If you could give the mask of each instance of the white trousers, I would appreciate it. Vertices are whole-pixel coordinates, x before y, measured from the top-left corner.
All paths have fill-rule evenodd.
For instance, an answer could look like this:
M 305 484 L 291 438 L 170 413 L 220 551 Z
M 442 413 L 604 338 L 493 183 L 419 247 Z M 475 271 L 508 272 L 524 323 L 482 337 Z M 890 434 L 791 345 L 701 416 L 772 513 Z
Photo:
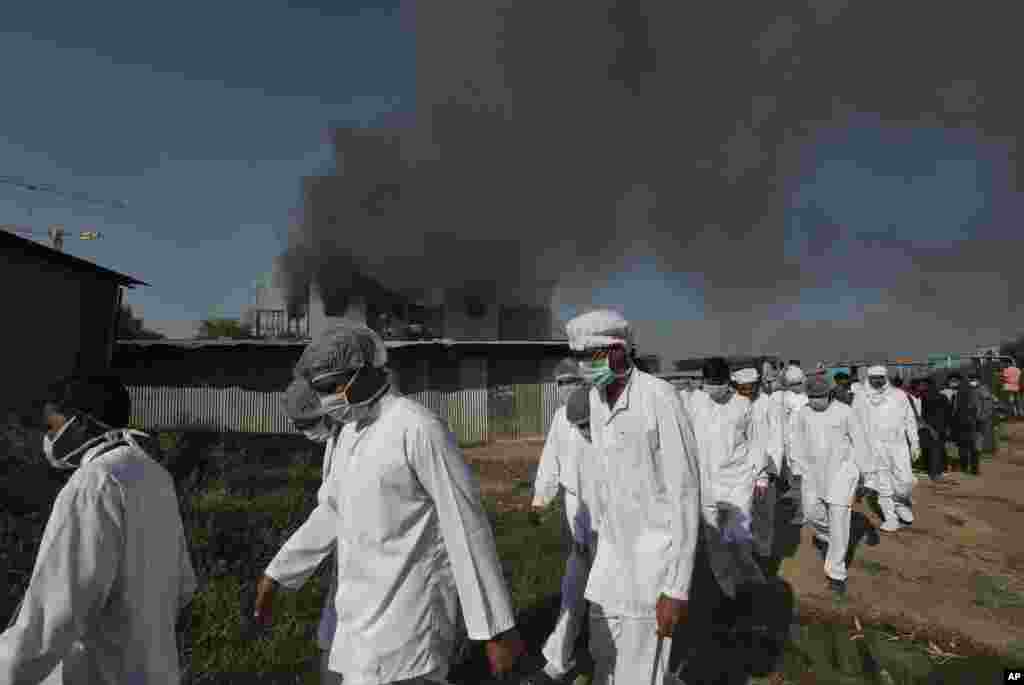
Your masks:
M 581 545 L 576 545 L 568 557 L 565 574 L 562 578 L 560 612 L 555 627 L 543 646 L 542 654 L 547 661 L 546 671 L 549 676 L 556 678 L 563 676 L 571 670 L 575 664 L 575 645 L 582 629 L 587 610 L 587 604 L 584 594 L 592 560 L 590 553 Z
M 878 502 L 886 520 L 893 518 L 898 518 L 908 521 L 913 521 L 911 491 L 913 482 L 908 483 L 905 475 L 896 475 L 891 468 L 880 468 L 872 479 L 865 484 L 878 492 Z
M 653 681 L 661 685 L 667 672 L 672 640 L 665 637 L 659 654 L 655 617 L 635 618 L 605 613 L 599 604 L 591 604 L 589 624 L 590 628 L 590 651 L 595 663 L 592 685 L 647 685 Z M 656 654 L 659 659 L 655 665 Z
M 818 540 L 828 545 L 824 566 L 825 576 L 838 581 L 845 581 L 848 577 L 845 559 L 848 551 L 851 531 L 851 506 L 830 503 L 810 492 L 805 499 L 804 506 L 808 524 Z

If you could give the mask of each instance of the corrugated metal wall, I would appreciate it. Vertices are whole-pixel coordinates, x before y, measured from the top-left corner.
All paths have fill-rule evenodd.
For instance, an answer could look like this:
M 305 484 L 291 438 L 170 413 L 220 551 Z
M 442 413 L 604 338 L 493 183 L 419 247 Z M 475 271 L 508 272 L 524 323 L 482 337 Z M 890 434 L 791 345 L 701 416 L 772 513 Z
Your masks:
M 192 388 L 128 386 L 132 402 L 132 425 L 149 430 L 202 430 L 229 432 L 282 434 L 295 432 L 282 407 L 283 393 L 251 391 L 240 388 Z M 444 419 L 463 445 L 487 442 L 492 437 L 489 429 L 488 388 L 472 388 L 453 391 L 428 390 L 408 395 Z M 510 438 L 533 437 L 547 433 L 557 405 L 555 385 L 549 384 L 516 386 L 515 412 L 510 418 Z

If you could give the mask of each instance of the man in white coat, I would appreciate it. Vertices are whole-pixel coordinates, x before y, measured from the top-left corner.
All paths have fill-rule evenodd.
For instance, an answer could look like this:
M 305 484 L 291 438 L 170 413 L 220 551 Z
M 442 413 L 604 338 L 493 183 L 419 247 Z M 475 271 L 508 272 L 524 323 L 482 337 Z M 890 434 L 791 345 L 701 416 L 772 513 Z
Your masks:
M 560 476 L 572 543 L 561 585 L 560 613 L 554 629 L 543 646 L 542 653 L 546 663 L 542 670 L 523 681 L 523 685 L 547 685 L 558 682 L 568 682 L 573 675 L 583 671 L 575 647 L 587 616 L 587 603 L 584 593 L 596 550 L 597 503 L 596 488 L 600 475 L 596 470 L 598 464 L 591 438 L 589 389 L 580 385 L 567 400 L 563 415 L 570 427 L 565 449 L 570 457 L 564 461 Z
M 756 470 L 754 486 L 754 498 L 751 523 L 755 551 L 764 566 L 771 557 L 774 533 L 776 498 L 776 482 L 782 471 L 782 462 L 784 453 L 782 412 L 779 403 L 773 400 L 770 382 L 759 384 L 758 372 L 752 366 L 736 370 L 732 377 L 737 393 L 751 401 L 752 455 L 751 463 Z
M 916 480 L 912 470 L 912 462 L 920 457 L 919 440 L 916 417 L 905 393 L 891 386 L 885 366 L 873 366 L 868 369 L 868 389 L 855 397 L 853 407 L 865 428 L 877 470 L 875 477 L 864 479 L 867 485 L 878 492 L 878 502 L 884 517 L 880 530 L 884 532 L 897 532 L 902 523 L 911 524 L 914 518 L 911 506 L 911 493 Z
M 833 592 L 842 595 L 846 590 L 847 573 L 846 558 L 849 546 L 852 503 L 860 476 L 871 472 L 874 467 L 869 445 L 861 422 L 852 409 L 844 403 L 831 400 L 829 385 L 823 377 L 814 377 L 807 384 L 808 405 L 797 413 L 793 450 L 806 466 L 803 488 L 804 508 L 808 523 L 812 528 L 816 546 L 825 550 L 824 572 Z
M 534 483 L 534 495 L 532 506 L 537 509 L 546 507 L 556 499 L 563 485 L 562 473 L 572 473 L 575 469 L 569 447 L 575 429 L 566 419 L 566 404 L 572 392 L 583 385 L 583 380 L 577 363 L 571 359 L 564 359 L 555 368 L 555 379 L 559 405 L 554 414 L 540 459 Z M 566 504 L 567 521 L 572 522 L 572 514 Z
M 333 550 L 337 556 L 336 626 L 328 669 L 343 676 L 346 685 L 445 682 L 456 649 L 459 599 L 470 639 L 484 641 L 493 673 L 500 676 L 512 671 L 525 648 L 515 628 L 515 618 L 489 522 L 480 499 L 479 487 L 454 438 L 440 418 L 416 402 L 389 392 L 384 342 L 372 331 L 362 326 L 341 325 L 326 332 L 305 351 L 297 366 L 320 396 L 322 407 L 334 423 L 342 424 L 333 453 L 331 472 L 319 490 L 317 507 L 270 563 L 259 583 L 255 619 L 266 625 L 272 621 L 273 597 L 279 585 L 295 590 L 302 585 Z
M 56 468 L 75 471 L 58 494 L 42 537 L 33 572 L 15 621 L 0 637 L 0 683 L 26 685 L 44 682 L 90 685 L 126 685 L 177 684 L 181 678 L 176 629 L 177 618 L 197 589 L 172 476 L 139 445 L 150 436 L 127 428 L 132 405 L 126 389 L 115 377 L 88 377 L 63 382 L 51 392 L 43 413 L 48 428 L 43 445 L 47 461 Z
M 597 550 L 584 595 L 590 602 L 589 643 L 594 662 L 594 685 L 633 685 L 664 680 L 668 659 L 673 631 L 687 620 L 689 594 L 700 515 L 700 482 L 693 428 L 672 385 L 635 368 L 631 361 L 632 334 L 628 322 L 617 312 L 600 310 L 578 316 L 566 325 L 570 346 L 580 357 L 581 371 L 590 386 L 590 429 L 601 476 L 597 488 L 598 511 Z
M 784 498 L 791 503 L 794 514 L 791 524 L 799 526 L 803 525 L 804 519 L 802 492 L 802 478 L 805 468 L 798 455 L 792 452 L 795 421 L 798 411 L 807 405 L 806 388 L 806 377 L 799 367 L 790 365 L 782 375 L 784 390 L 773 394 L 772 398 L 777 401 L 782 412 L 784 455 L 784 479 L 787 489 Z

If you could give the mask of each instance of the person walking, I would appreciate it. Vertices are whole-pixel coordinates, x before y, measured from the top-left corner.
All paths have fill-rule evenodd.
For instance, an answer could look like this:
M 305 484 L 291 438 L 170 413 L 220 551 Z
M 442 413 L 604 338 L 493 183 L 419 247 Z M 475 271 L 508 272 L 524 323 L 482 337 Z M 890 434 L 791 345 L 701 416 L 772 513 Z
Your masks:
M 1004 368 L 1001 374 L 1004 390 L 1007 394 L 1011 413 L 1012 416 L 1017 417 L 1024 415 L 1024 403 L 1021 396 L 1020 386 L 1021 370 L 1017 367 L 1016 363 L 1011 363 L 1008 367 Z
M 938 391 L 932 378 L 924 378 L 919 381 L 921 400 L 920 418 L 922 423 L 919 432 L 922 451 L 929 475 L 932 481 L 940 481 L 947 468 L 945 437 L 948 433 L 952 414 L 952 408 L 947 398 Z
M 599 465 L 597 549 L 584 596 L 590 601 L 589 644 L 594 663 L 593 685 L 630 685 L 664 681 L 674 632 L 688 621 L 690 590 L 700 519 L 700 477 L 696 444 L 691 422 L 671 384 L 636 369 L 631 359 L 632 331 L 627 319 L 611 310 L 597 310 L 576 317 L 566 325 L 570 348 L 578 355 L 584 378 L 589 383 L 590 431 Z
M 978 374 L 972 371 L 968 378 L 968 385 L 978 396 L 978 453 L 994 454 L 996 449 L 994 417 L 995 413 L 996 399 L 987 385 L 980 382 Z
M 808 405 L 798 412 L 795 422 L 793 450 L 807 467 L 803 485 L 804 509 L 817 546 L 824 552 L 824 571 L 831 590 L 838 595 L 845 595 L 847 578 L 846 558 L 849 546 L 852 503 L 861 474 L 871 474 L 875 465 L 862 423 L 848 405 L 831 400 L 827 380 L 815 376 L 807 384 Z
M 970 473 L 975 475 L 979 474 L 977 440 L 979 411 L 977 395 L 971 387 L 961 385 L 963 378 L 962 373 L 955 372 L 949 375 L 948 386 L 952 407 L 952 417 L 950 434 L 958 449 L 959 468 L 962 473 Z
M 869 388 L 864 395 L 856 397 L 853 406 L 866 431 L 876 467 L 874 477 L 865 479 L 868 485 L 878 492 L 878 502 L 885 518 L 879 530 L 889 533 L 899 531 L 901 522 L 910 525 L 914 520 L 911 499 L 915 479 L 911 464 L 919 458 L 919 443 L 918 428 L 913 406 L 904 392 L 891 386 L 884 366 L 879 365 L 868 368 Z

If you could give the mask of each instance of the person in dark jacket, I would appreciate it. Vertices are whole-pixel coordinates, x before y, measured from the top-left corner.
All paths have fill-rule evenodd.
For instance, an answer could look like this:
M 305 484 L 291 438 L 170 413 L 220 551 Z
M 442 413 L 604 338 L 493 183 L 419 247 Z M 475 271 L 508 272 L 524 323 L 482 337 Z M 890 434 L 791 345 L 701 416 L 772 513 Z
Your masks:
M 978 432 L 979 408 L 977 395 L 970 386 L 962 384 L 963 378 L 959 372 L 955 372 L 949 376 L 949 387 L 951 391 L 952 417 L 950 428 L 951 439 L 957 444 L 961 472 L 979 475 L 979 459 L 976 441 Z
M 945 444 L 945 437 L 948 431 L 951 417 L 951 406 L 948 400 L 939 392 L 931 378 L 922 378 L 917 384 L 921 401 L 921 418 L 925 424 L 924 431 L 920 433 L 922 452 L 931 480 L 940 481 L 947 467 Z
M 837 400 L 849 406 L 853 404 L 853 392 L 851 386 L 851 382 L 850 375 L 845 372 L 839 372 L 834 375 L 834 387 L 831 392 L 833 400 Z

